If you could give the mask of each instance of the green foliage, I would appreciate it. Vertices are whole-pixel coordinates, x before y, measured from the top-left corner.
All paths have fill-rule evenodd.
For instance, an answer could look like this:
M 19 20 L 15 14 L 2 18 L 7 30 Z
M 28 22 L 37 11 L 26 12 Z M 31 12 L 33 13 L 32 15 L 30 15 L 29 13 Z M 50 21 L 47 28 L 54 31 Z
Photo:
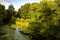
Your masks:
M 36 32 L 35 34 L 38 32 L 38 34 L 43 35 L 44 36 L 45 35 L 45 36 L 48 36 L 52 34 L 52 36 L 54 36 L 54 32 L 58 33 L 56 31 L 56 29 L 55 28 L 58 27 L 57 29 L 60 28 L 58 27 L 59 21 L 58 20 L 60 20 L 60 10 L 59 10 L 59 7 L 57 4 L 59 2 L 57 1 L 57 3 L 55 1 L 52 1 L 52 0 L 48 1 L 46 0 L 46 1 L 43 0 L 43 1 L 41 1 L 40 3 L 32 3 L 32 4 L 29 4 L 29 6 L 25 4 L 24 6 L 21 6 L 21 7 L 18 12 L 19 13 L 21 18 L 25 18 L 25 19 L 28 19 L 29 18 L 30 19 L 30 22 L 29 22 L 29 27 L 28 27 L 28 30 L 31 30 L 31 33 L 34 34 L 34 33 L 32 33 L 32 32 Z M 57 35 L 55 35 L 56 38 L 58 34 Z M 25 17 L 27 16 L 28 18 Z M 27 9 L 28 11 L 26 11 Z M 50 33 L 48 31 L 50 31 Z M 24 15 L 27 14 L 27 15 Z M 27 8 L 25 9 L 25 8 Z M 28 8 L 30 8 L 28 9 Z M 23 17 L 23 16 L 25 16 Z M 55 27 L 55 26 L 57 26 Z M 53 29 L 51 30 L 51 29 Z M 47 30 L 49 30 L 47 31 Z M 50 33 L 52 33 L 50 34 Z M 19 12 L 20 12 L 20 13 Z M 58 31 L 58 30 L 57 30 Z
M 4 5 L 0 4 L 0 25 L 3 24 L 3 20 L 6 18 L 6 14 L 5 7 Z
M 21 8 L 19 8 L 18 12 L 17 11 L 16 12 L 14 6 L 11 4 L 6 11 L 6 10 L 4 5 L 0 4 L 0 25 L 5 23 L 16 23 L 15 25 L 17 25 L 18 26 L 18 28 L 21 28 L 23 32 L 30 33 L 31 35 L 35 35 L 36 36 L 38 34 L 47 37 L 48 40 L 50 38 L 50 40 L 52 40 L 53 38 L 56 38 L 56 40 L 60 39 L 60 25 L 59 25 L 60 24 L 60 3 L 59 3 L 60 1 L 59 0 L 54 0 L 53 2 L 52 0 L 48 1 L 46 0 L 46 1 L 44 0 L 39 3 L 32 3 L 31 5 L 30 3 L 27 3 L 25 5 L 21 6 Z M 0 31 L 1 32 L 1 34 L 5 34 L 2 31 Z M 19 18 L 18 21 L 15 21 L 18 18 Z M 14 26 L 16 28 L 15 26 Z M 25 31 L 25 30 L 27 30 Z M 50 36 L 52 36 L 50 37 Z M 51 38 L 51 37 L 53 37 Z
M 13 5 L 11 4 L 10 4 L 8 9 L 11 11 L 13 11 L 15 9 Z
M 24 18 L 28 18 L 30 8 L 30 4 L 28 3 L 26 4 L 19 9 L 18 11 L 18 15 L 20 15 L 20 17 Z
M 0 40 L 30 40 L 29 36 L 24 35 L 20 33 L 20 36 L 19 33 L 17 31 L 10 27 L 9 23 L 8 25 L 0 26 Z
M 15 15 L 16 13 L 14 9 L 14 6 L 12 4 L 8 6 L 10 7 L 6 10 L 7 14 L 6 20 L 8 20 L 7 24 L 8 23 L 11 23 L 9 22 L 13 23 L 13 20 L 15 24 Z M 14 17 L 14 18 L 13 19 L 13 17 Z

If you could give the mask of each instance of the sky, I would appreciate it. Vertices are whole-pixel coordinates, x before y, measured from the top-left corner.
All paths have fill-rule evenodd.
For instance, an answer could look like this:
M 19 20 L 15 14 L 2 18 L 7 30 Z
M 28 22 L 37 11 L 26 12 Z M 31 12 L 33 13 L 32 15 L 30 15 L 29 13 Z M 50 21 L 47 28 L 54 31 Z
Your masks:
M 23 5 L 27 3 L 29 3 L 40 2 L 40 0 L 11 0 L 9 1 L 11 2 L 7 2 L 10 0 L 7 1 L 8 0 L 3 1 L 5 0 L 1 1 L 0 2 L 2 4 L 4 4 L 6 9 L 7 9 L 10 4 L 13 4 L 15 9 L 16 10 L 17 10 Z

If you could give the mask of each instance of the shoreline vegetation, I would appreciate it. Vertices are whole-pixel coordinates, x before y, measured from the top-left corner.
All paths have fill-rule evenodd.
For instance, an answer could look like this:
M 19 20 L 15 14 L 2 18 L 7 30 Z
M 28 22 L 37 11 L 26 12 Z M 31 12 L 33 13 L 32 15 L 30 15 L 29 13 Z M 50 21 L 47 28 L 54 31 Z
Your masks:
M 32 4 L 28 3 L 27 3 L 21 6 L 18 10 L 17 12 L 12 4 L 11 3 L 8 7 L 8 9 L 5 9 L 5 6 L 2 4 L 0 4 L 0 40 L 60 40 L 60 1 L 58 0 L 53 0 L 55 1 L 49 0 L 51 1 L 44 0 L 40 1 L 40 3 L 30 3 Z

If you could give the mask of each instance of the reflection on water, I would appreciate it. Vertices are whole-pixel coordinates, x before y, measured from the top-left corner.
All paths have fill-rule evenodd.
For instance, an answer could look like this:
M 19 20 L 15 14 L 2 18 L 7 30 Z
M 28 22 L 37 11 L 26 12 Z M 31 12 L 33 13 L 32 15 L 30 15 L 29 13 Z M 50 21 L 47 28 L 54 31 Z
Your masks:
M 28 36 L 21 34 L 18 28 L 17 27 L 14 35 L 15 39 L 13 40 L 30 40 L 29 36 Z
M 29 36 L 20 33 L 20 31 L 18 30 L 18 28 L 16 28 L 16 30 L 12 29 L 9 25 L 4 25 L 3 27 L 0 27 L 0 40 L 30 40 Z M 2 33 L 3 33 L 3 34 Z M 2 34 L 2 35 L 1 34 Z
M 14 40 L 20 40 L 20 38 L 21 34 L 19 32 L 17 27 L 16 30 L 14 34 Z
M 21 34 L 18 28 L 16 28 L 16 31 L 17 35 L 21 36 Z

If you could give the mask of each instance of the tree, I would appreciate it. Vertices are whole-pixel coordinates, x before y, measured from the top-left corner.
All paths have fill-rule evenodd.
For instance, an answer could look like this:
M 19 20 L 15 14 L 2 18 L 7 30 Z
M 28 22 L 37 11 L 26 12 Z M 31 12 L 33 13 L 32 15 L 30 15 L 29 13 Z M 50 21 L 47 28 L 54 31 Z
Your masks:
M 12 4 L 10 5 L 9 5 L 8 9 L 6 11 L 7 13 L 7 17 L 6 19 L 7 21 L 8 19 L 7 24 L 9 20 L 9 23 L 11 21 L 13 16 L 15 16 L 15 12 L 16 14 L 14 6 Z
M 54 0 L 59 7 L 60 5 L 60 1 L 58 0 Z
M 59 34 L 60 33 L 59 30 L 60 30 L 60 27 L 59 27 L 59 21 L 60 21 L 60 10 L 59 10 L 59 6 L 57 5 L 57 3 L 55 3 L 55 1 L 48 1 L 46 0 L 46 1 L 43 0 L 43 1 L 41 1 L 40 3 L 33 3 L 28 5 L 27 4 L 24 5 L 21 8 L 19 8 L 18 15 L 21 15 L 19 17 L 22 17 L 20 18 L 16 21 L 16 24 L 14 24 L 18 26 L 18 28 L 21 28 L 23 32 L 25 32 L 25 33 L 30 33 L 31 35 L 34 35 L 35 37 L 40 38 L 40 37 L 42 35 L 43 37 L 47 37 L 47 39 L 46 40 L 48 39 L 49 40 L 49 39 L 51 40 L 57 38 L 57 39 L 60 38 L 60 36 L 59 36 L 60 34 Z M 27 22 L 28 24 L 26 24 L 25 20 L 29 19 L 28 22 Z M 21 18 L 24 20 L 21 20 Z M 41 35 L 38 37 L 38 35 Z M 26 25 L 28 25 L 27 27 Z M 57 33 L 57 31 L 59 32 Z M 22 25 L 22 24 L 24 24 Z M 56 30 L 56 29 L 58 29 Z M 27 30 L 25 31 L 25 30 Z M 26 25 L 25 24 L 26 24 Z M 16 28 L 16 27 L 15 27 Z M 37 39 L 38 40 L 38 39 Z M 39 39 L 40 40 L 40 39 Z
M 21 18 L 26 18 L 24 19 L 28 18 L 30 8 L 30 4 L 29 3 L 25 4 L 23 7 L 22 5 L 20 9 L 19 7 L 18 14 L 18 16 L 19 14 Z
M 0 4 L 0 25 L 3 24 L 3 20 L 6 18 L 6 14 L 5 7 L 4 5 Z
M 14 7 L 11 3 L 8 8 L 8 10 L 13 11 L 16 9 Z

